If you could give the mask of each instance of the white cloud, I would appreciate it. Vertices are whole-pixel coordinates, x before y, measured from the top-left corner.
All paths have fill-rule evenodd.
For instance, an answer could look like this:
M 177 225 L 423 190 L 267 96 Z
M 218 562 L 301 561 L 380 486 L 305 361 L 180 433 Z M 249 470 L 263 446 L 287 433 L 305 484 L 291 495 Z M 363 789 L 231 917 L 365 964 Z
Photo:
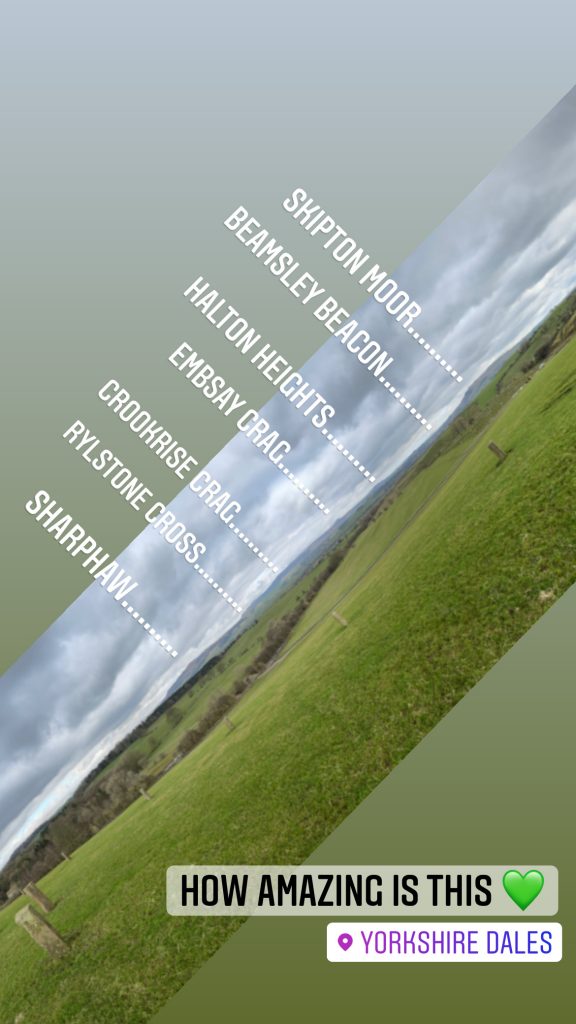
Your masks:
M 97 584 L 92 585 L 4 676 L 0 700 L 0 862 L 71 795 L 78 783 L 118 741 L 156 706 L 188 664 L 238 621 L 235 613 L 152 528 L 147 528 L 121 556 L 121 564 L 142 584 L 137 593 L 142 613 L 181 653 L 173 662 Z M 423 306 L 421 331 L 464 374 L 466 388 L 499 356 L 529 332 L 576 284 L 576 129 L 573 92 L 504 163 L 457 209 L 395 273 L 395 277 Z M 281 396 L 277 394 L 265 409 L 268 420 L 295 445 L 285 462 L 332 510 L 327 518 L 242 436 L 235 437 L 208 468 L 242 504 L 241 528 L 276 562 L 285 568 L 370 492 L 365 479 Z M 382 482 L 421 444 L 425 436 L 420 426 L 336 339 L 330 339 L 307 364 L 305 374 L 337 409 L 332 431 Z M 389 378 L 439 430 L 464 393 L 371 298 L 358 313 L 363 325 L 396 357 Z M 209 547 L 201 563 L 247 609 L 275 579 L 251 551 L 186 488 L 170 507 Z

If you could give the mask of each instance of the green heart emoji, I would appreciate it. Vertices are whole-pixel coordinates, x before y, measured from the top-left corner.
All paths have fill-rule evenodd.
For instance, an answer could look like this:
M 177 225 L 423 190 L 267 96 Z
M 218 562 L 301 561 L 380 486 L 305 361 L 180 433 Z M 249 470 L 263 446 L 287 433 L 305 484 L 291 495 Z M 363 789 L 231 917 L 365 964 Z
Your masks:
M 505 891 L 516 904 L 523 911 L 534 901 L 541 891 L 544 885 L 544 876 L 537 869 L 531 869 L 523 875 L 517 870 L 508 870 L 504 875 L 502 880 Z

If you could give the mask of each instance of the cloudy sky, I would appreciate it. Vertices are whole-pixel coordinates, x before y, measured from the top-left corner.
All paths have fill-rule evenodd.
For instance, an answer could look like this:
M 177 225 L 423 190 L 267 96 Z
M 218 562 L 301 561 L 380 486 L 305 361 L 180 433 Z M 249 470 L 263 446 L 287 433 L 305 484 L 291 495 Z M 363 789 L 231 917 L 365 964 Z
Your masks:
M 0 693 L 0 863 L 69 797 L 86 773 L 161 700 L 188 663 L 238 621 L 237 613 L 149 526 L 122 555 L 119 563 L 141 583 L 134 595 L 135 605 L 180 653 L 172 660 L 97 583 L 92 585 L 4 676 Z M 395 279 L 423 306 L 417 327 L 465 379 L 458 385 L 370 298 L 356 314 L 362 325 L 395 356 L 388 377 L 439 431 L 472 382 L 501 354 L 515 346 L 576 284 L 576 89 L 538 127 L 395 272 Z M 207 467 L 243 505 L 238 524 L 283 570 L 402 463 L 430 434 L 332 337 L 306 365 L 302 374 L 336 407 L 331 430 L 378 478 L 372 486 L 278 393 L 263 410 L 268 420 L 293 446 L 286 465 L 331 508 L 331 516 L 325 516 L 240 434 Z M 169 507 L 208 545 L 200 563 L 246 610 L 276 578 L 187 487 Z M 290 359 L 289 339 L 276 338 L 273 343 Z

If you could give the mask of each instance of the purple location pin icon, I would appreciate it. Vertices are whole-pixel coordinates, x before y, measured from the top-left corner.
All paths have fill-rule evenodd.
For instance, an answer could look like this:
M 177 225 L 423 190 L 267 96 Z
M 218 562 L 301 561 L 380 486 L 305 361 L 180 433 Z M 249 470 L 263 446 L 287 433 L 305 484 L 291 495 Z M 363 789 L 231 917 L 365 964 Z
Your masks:
M 353 939 L 351 935 L 347 933 L 342 933 L 338 938 L 338 943 L 344 952 L 347 952 L 353 943 Z

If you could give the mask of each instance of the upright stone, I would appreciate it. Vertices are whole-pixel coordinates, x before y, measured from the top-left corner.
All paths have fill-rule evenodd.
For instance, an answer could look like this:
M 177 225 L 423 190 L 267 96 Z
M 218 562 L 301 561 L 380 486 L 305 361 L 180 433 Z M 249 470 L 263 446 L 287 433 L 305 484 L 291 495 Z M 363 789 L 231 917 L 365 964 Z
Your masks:
M 331 613 L 333 618 L 341 625 L 345 627 L 348 626 L 347 620 L 336 611 L 334 609 Z
M 17 913 L 15 919 L 16 924 L 24 928 L 34 941 L 52 957 L 63 957 L 68 951 L 68 945 L 59 933 L 31 906 L 26 906 Z
M 145 799 L 149 801 L 153 800 L 151 796 L 144 788 L 140 788 L 139 791 L 140 795 Z
M 507 453 L 500 448 L 495 442 L 491 441 L 488 445 L 489 450 L 495 454 L 500 461 L 506 460 Z
M 50 913 L 54 908 L 55 904 L 33 883 L 29 883 L 24 887 L 23 892 L 26 895 L 31 899 L 46 913 Z

